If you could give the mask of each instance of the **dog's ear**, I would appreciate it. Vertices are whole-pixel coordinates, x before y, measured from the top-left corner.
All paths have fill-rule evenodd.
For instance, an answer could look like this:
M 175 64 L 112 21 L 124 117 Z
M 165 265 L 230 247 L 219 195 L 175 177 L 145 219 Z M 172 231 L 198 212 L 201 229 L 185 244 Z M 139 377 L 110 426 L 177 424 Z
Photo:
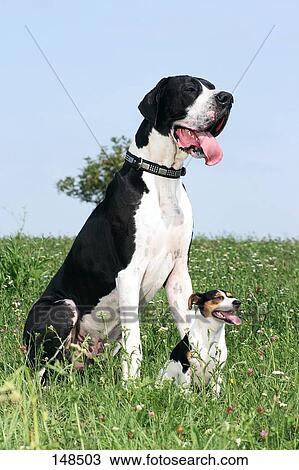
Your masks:
M 138 107 L 139 110 L 143 116 L 145 118 L 149 121 L 154 125 L 156 124 L 159 107 L 159 102 L 164 91 L 167 83 L 170 77 L 166 78 L 162 78 L 154 88 L 149 92 L 148 92 L 140 103 Z
M 192 293 L 188 300 L 188 306 L 189 310 L 191 310 L 193 305 L 201 305 L 201 302 L 203 295 L 202 293 Z

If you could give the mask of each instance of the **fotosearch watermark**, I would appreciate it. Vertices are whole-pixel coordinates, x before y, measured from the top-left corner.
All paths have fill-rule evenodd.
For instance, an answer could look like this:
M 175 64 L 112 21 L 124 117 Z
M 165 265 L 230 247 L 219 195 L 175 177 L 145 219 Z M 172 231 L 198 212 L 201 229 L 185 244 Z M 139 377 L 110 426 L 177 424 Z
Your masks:
M 181 457 L 174 456 L 160 455 L 156 455 L 146 454 L 146 466 L 168 466 L 172 465 L 189 466 L 200 466 L 209 466 L 224 465 L 233 466 L 237 465 L 246 466 L 248 465 L 248 457 L 244 456 L 225 456 L 217 458 L 209 453 L 208 455 L 204 456 L 179 456 Z
M 123 306 L 115 309 L 110 306 L 101 306 L 100 308 L 89 305 L 75 305 L 74 303 L 59 301 L 59 302 L 37 304 L 32 308 L 31 319 L 35 325 L 49 324 L 54 326 L 62 325 L 76 317 L 81 318 L 89 314 L 94 323 L 100 325 L 104 324 L 108 325 L 124 321 L 127 324 L 133 324 L 139 322 L 146 324 L 154 324 L 157 320 L 158 315 L 160 319 L 162 313 L 166 316 L 171 315 L 176 319 L 176 323 L 190 323 L 195 318 L 202 314 L 198 311 L 191 311 L 186 308 L 186 310 L 179 309 L 175 306 L 170 306 L 166 303 L 156 309 L 148 308 L 140 309 L 140 306 Z

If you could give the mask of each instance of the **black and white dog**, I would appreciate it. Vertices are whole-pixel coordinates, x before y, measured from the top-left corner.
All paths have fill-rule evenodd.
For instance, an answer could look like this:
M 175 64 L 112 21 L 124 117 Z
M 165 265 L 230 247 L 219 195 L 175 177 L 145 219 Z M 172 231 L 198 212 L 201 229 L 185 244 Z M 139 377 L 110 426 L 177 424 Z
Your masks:
M 38 357 L 44 360 L 61 359 L 70 349 L 71 344 L 89 341 L 89 355 L 100 353 L 104 340 L 119 340 L 124 348 L 123 375 L 125 380 L 138 376 L 142 353 L 138 315 L 140 308 L 150 300 L 161 287 L 165 287 L 170 307 L 182 339 L 188 329 L 188 300 L 192 292 L 191 281 L 188 272 L 188 256 L 193 227 L 191 206 L 180 177 L 184 172 L 183 163 L 188 154 L 194 157 L 204 157 L 206 165 L 214 165 L 222 159 L 222 152 L 215 138 L 223 129 L 227 121 L 233 101 L 231 93 L 216 90 L 214 86 L 206 80 L 185 75 L 163 78 L 141 101 L 139 109 L 144 118 L 129 149 L 123 166 L 108 186 L 105 198 L 92 213 L 76 238 L 64 262 L 30 312 L 25 325 L 24 336 L 30 364 L 35 367 Z

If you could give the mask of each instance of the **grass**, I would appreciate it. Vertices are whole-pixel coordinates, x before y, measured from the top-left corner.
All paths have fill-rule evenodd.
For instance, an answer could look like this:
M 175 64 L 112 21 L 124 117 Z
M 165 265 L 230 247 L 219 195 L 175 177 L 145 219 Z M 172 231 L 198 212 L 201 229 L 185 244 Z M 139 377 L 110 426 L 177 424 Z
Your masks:
M 168 310 L 164 292 L 160 292 L 142 316 L 142 336 L 144 355 L 141 379 L 126 389 L 122 385 L 120 378 L 120 357 L 111 358 L 109 346 L 103 355 L 103 359 L 85 371 L 83 376 L 73 372 L 69 366 L 58 366 L 50 387 L 41 389 L 36 376 L 25 367 L 21 344 L 21 335 L 26 314 L 64 258 L 72 241 L 66 238 L 30 238 L 19 236 L 0 240 L 0 328 L 1 338 L 0 377 L 0 449 L 30 448 L 34 449 L 71 448 L 124 449 L 299 449 L 298 420 L 299 416 L 298 351 L 298 288 L 295 284 L 298 277 L 298 242 L 273 240 L 257 241 L 250 240 L 238 241 L 229 238 L 210 240 L 201 238 L 194 241 L 191 254 L 190 269 L 194 287 L 199 291 L 219 287 L 231 291 L 242 300 L 243 324 L 239 327 L 227 326 L 228 360 L 224 373 L 224 382 L 220 398 L 215 398 L 207 387 L 198 392 L 192 391 L 186 394 L 181 388 L 168 383 L 161 387 L 155 387 L 155 380 L 158 372 L 179 337 Z

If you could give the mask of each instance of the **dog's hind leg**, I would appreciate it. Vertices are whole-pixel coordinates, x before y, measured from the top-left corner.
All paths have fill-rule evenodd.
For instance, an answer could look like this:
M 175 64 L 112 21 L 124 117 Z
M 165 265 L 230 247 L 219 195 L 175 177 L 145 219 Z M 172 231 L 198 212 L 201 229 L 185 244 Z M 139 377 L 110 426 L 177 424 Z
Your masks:
M 52 362 L 56 359 L 62 360 L 69 351 L 70 345 L 76 333 L 76 327 L 79 315 L 75 303 L 69 299 L 64 299 L 53 302 L 47 299 L 42 299 L 34 305 L 29 313 L 25 326 L 23 339 L 27 348 L 27 356 L 30 367 L 34 367 L 39 363 Z

